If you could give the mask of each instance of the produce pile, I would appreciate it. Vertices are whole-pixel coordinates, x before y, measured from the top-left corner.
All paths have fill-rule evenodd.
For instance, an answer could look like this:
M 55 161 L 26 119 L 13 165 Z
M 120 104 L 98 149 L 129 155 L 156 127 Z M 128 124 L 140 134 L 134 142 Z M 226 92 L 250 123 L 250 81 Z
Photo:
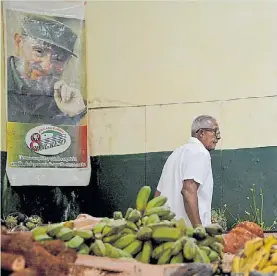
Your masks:
M 38 216 L 36 215 L 28 216 L 19 212 L 15 212 L 8 215 L 5 218 L 1 219 L 1 225 L 6 227 L 9 231 L 29 231 L 33 229 L 38 226 L 42 225 L 42 219 Z
M 66 247 L 65 242 L 58 240 L 35 242 L 31 233 L 29 232 L 19 232 L 11 233 L 1 228 L 1 274 L 10 272 L 12 276 L 63 276 L 68 275 L 72 264 L 77 260 L 77 254 L 75 250 Z
M 234 254 L 238 253 L 240 249 L 244 247 L 245 243 L 250 240 L 258 237 L 262 238 L 264 237 L 264 233 L 260 226 L 253 222 L 245 221 L 236 225 L 236 227 L 231 230 L 228 234 L 224 236 L 224 252 Z
M 186 263 L 190 262 L 207 264 L 221 260 L 223 256 L 223 244 L 222 229 L 217 223 L 206 227 L 199 226 L 195 228 L 188 227 L 183 219 L 178 220 L 174 219 L 175 215 L 166 205 L 167 199 L 163 196 L 159 196 L 150 200 L 151 189 L 149 186 L 145 186 L 140 189 L 136 199 L 136 208 L 128 208 L 124 217 L 121 211 L 115 211 L 112 218 L 104 218 L 90 230 L 74 229 L 70 222 L 51 224 L 47 226 L 39 226 L 32 230 L 34 239 L 38 242 L 43 242 L 53 240 L 60 240 L 64 241 L 67 247 L 75 250 L 80 254 L 87 254 L 104 257 L 136 260 L 140 262 L 151 264 L 167 264 Z
M 247 242 L 246 243 L 243 249 L 238 252 L 233 259 L 232 270 L 233 273 L 240 273 L 240 275 L 249 276 L 247 275 L 254 276 L 262 276 L 260 275 L 277 276 L 277 239 L 273 235 L 263 238 L 257 237 Z

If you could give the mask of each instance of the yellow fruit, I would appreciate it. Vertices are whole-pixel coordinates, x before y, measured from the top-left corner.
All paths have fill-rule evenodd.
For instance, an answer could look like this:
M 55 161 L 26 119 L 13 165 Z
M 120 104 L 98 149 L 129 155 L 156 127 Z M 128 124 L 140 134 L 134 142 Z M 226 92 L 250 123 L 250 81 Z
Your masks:
M 120 256 L 120 254 L 118 250 L 110 244 L 108 243 L 104 243 L 105 247 L 105 256 L 112 258 L 119 258 Z
M 170 264 L 176 264 L 183 263 L 184 261 L 183 253 L 181 252 L 175 256 L 172 257 L 170 261 Z
M 160 219 L 158 215 L 157 214 L 154 214 L 150 215 L 146 221 L 147 226 L 149 224 L 155 223 L 159 223 L 160 221 Z
M 266 273 L 275 272 L 273 273 L 277 272 L 277 266 L 276 265 L 272 265 L 272 266 L 265 267 L 265 268 L 261 270 L 261 272 Z
M 63 227 L 58 233 L 56 236 L 58 239 L 64 240 L 62 241 L 67 241 L 73 238 L 75 234 L 73 230 L 72 229 Z
M 263 246 L 263 239 L 261 238 L 255 238 L 251 240 L 247 241 L 244 247 L 244 253 L 246 257 L 250 256 L 253 253 L 259 249 Z
M 152 252 L 152 258 L 156 259 L 160 259 L 159 258 L 163 252 L 169 249 L 171 250 L 172 246 L 175 243 L 173 242 L 166 242 L 156 247 Z
M 168 249 L 164 251 L 159 258 L 157 263 L 158 265 L 165 264 L 169 263 L 172 255 L 171 253 L 171 249 Z
M 113 213 L 113 217 L 115 220 L 120 219 L 124 218 L 123 217 L 122 212 L 121 211 L 117 211 Z
M 178 255 L 182 250 L 185 243 L 188 239 L 188 237 L 184 236 L 182 237 L 176 241 L 174 243 L 172 246 L 172 250 L 171 252 L 173 256 Z
M 64 223 L 55 223 L 57 224 L 52 224 L 48 225 L 47 232 L 47 234 L 53 237 L 57 235 L 60 230 L 64 227 L 63 224 Z M 35 232 L 36 227 L 34 230 Z
M 141 212 L 145 212 L 144 211 L 147 205 L 151 192 L 151 187 L 149 186 L 143 186 L 138 193 L 136 200 L 136 209 Z
M 83 238 L 84 239 L 91 239 L 93 236 L 93 232 L 90 230 L 82 229 L 78 229 L 80 230 L 75 230 L 75 234 Z
M 241 261 L 241 258 L 239 256 L 235 256 L 232 263 L 232 272 L 236 273 L 240 273 L 241 271 L 240 265 Z
M 132 211 L 131 212 L 128 218 L 128 221 L 131 221 L 135 223 L 140 220 L 141 216 L 141 212 L 135 209 Z
M 121 233 L 119 233 L 109 236 L 103 238 L 103 242 L 106 243 L 112 243 L 119 239 L 122 235 Z
M 145 211 L 146 211 L 153 208 L 157 207 L 161 207 L 162 206 L 167 202 L 167 198 L 161 195 L 157 197 L 156 197 L 149 201 L 146 207 Z
M 189 260 L 193 260 L 196 254 L 196 247 L 197 247 L 193 239 L 191 237 L 185 244 L 183 248 L 183 254 L 185 258 L 185 259 Z
M 138 230 L 137 226 L 134 222 L 130 221 L 127 221 L 126 223 L 126 227 L 132 230 L 137 231 Z
M 218 253 L 212 250 L 211 250 L 209 254 L 206 252 L 211 262 L 212 262 L 216 261 L 220 259 L 220 257 Z
M 133 208 L 128 208 L 125 215 L 125 220 L 127 220 L 130 214 L 133 210 Z
M 152 235 L 152 229 L 148 227 L 144 226 L 145 227 L 141 227 L 137 233 L 137 237 L 139 240 L 146 241 L 151 239 Z
M 143 246 L 141 253 L 140 261 L 144 263 L 150 263 L 151 253 L 152 255 L 152 249 L 153 249 L 151 241 L 146 241 Z
M 210 260 L 208 256 L 205 251 L 203 251 L 197 247 L 196 246 L 196 251 L 194 259 L 195 264 L 196 263 L 210 263 Z
M 34 236 L 34 240 L 37 241 L 52 240 L 52 237 L 48 236 L 50 235 L 44 234 L 40 234 L 42 235 L 38 235 Z
M 91 247 L 90 248 L 94 254 L 94 255 L 99 256 L 100 256 L 104 257 L 106 253 L 106 248 L 104 244 L 101 240 L 95 240 L 95 242 L 91 244 Z
M 83 244 L 84 240 L 83 238 L 77 235 L 76 236 L 66 243 L 67 247 L 74 249 L 77 249 L 78 248 Z
M 112 245 L 117 248 L 122 249 L 126 247 L 132 243 L 137 239 L 136 235 L 132 234 L 128 234 L 126 235 L 125 235 L 116 240 Z
M 205 229 L 207 233 L 211 236 L 219 235 L 223 234 L 223 228 L 218 224 L 212 224 L 207 226 L 206 225 Z
M 133 256 L 137 254 L 142 248 L 143 242 L 138 240 L 133 241 L 130 245 L 129 245 L 122 250 L 126 252 Z
M 82 244 L 79 249 L 78 252 L 78 254 L 87 255 L 89 254 L 90 250 L 90 249 L 86 244 Z
M 277 252 L 275 253 L 273 253 L 270 257 L 270 263 L 273 265 L 277 265 Z
M 145 216 L 149 216 L 153 214 L 157 214 L 159 217 L 167 215 L 170 213 L 170 209 L 168 207 L 164 206 L 160 207 L 156 207 L 146 210 L 144 214 Z
M 181 229 L 168 227 L 161 226 L 161 227 L 153 229 L 152 236 L 153 239 L 158 242 L 169 241 L 175 241 L 182 237 L 184 233 L 183 232 Z

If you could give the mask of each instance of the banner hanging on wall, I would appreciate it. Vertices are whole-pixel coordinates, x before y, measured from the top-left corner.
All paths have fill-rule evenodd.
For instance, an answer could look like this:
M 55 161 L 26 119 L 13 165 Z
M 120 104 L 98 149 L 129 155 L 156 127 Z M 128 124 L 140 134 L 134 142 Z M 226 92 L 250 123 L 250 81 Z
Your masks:
M 88 149 L 87 110 L 85 42 L 85 3 L 57 1 L 53 2 L 31 1 L 6 1 L 4 5 L 6 68 L 7 116 L 7 172 L 11 185 L 35 185 L 82 186 L 88 184 L 90 175 L 90 167 Z

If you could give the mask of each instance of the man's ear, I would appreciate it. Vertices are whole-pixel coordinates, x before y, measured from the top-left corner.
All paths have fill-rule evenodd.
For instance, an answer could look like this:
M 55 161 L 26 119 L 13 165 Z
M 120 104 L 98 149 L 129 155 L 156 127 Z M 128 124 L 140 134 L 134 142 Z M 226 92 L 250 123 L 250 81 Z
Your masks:
M 22 37 L 19 33 L 15 33 L 14 36 L 14 40 L 16 51 L 18 52 L 20 45 L 21 44 L 23 39 L 22 38 Z

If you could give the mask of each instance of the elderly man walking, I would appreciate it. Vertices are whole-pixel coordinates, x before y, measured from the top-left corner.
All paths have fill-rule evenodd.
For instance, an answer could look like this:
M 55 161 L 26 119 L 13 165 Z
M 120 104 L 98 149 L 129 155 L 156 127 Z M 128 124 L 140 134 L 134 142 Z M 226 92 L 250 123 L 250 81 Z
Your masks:
M 197 225 L 207 225 L 211 223 L 211 208 L 213 189 L 213 176 L 212 172 L 210 151 L 215 149 L 216 145 L 220 138 L 220 133 L 218 124 L 215 118 L 207 115 L 202 115 L 194 119 L 191 128 L 191 136 L 186 144 L 174 150 L 172 154 L 168 158 L 165 164 L 157 187 L 156 196 L 162 195 L 168 198 L 167 202 L 172 211 L 176 214 L 176 219 L 184 218 L 187 224 L 194 227 Z

